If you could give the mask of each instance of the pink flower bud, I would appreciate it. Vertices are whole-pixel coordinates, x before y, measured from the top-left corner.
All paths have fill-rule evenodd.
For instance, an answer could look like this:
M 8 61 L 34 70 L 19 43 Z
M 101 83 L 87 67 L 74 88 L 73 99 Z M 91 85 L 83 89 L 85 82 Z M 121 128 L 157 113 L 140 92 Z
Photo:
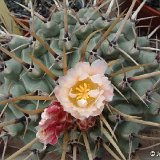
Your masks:
M 59 137 L 65 130 L 69 129 L 72 125 L 72 117 L 68 113 L 63 110 L 63 106 L 57 101 L 54 101 L 49 107 L 45 109 L 41 116 L 41 121 L 39 122 L 38 131 L 36 135 L 42 143 L 47 144 L 51 144 L 53 145 L 57 143 Z

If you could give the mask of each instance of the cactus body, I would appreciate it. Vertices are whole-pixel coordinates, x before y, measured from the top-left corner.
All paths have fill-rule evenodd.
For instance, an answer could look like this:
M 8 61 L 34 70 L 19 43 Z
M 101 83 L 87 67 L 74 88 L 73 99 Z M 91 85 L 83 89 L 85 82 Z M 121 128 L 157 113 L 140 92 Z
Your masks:
M 108 74 L 113 85 L 118 88 L 119 91 L 124 94 L 123 98 L 115 89 L 115 95 L 113 100 L 110 104 L 112 107 L 125 114 L 132 116 L 138 116 L 147 121 L 160 122 L 156 112 L 154 112 L 158 109 L 159 105 L 154 99 L 159 100 L 160 94 L 159 90 L 152 91 L 154 85 L 160 78 L 160 76 L 151 77 L 134 81 L 128 81 L 125 78 L 137 76 L 155 71 L 159 71 L 159 63 L 156 59 L 157 53 L 152 51 L 145 51 L 138 47 L 150 47 L 149 38 L 146 36 L 134 37 L 135 24 L 129 18 L 115 44 L 114 41 L 118 30 L 122 24 L 122 19 L 116 25 L 95 52 L 94 48 L 101 39 L 106 30 L 111 26 L 112 21 L 117 18 L 113 16 L 112 20 L 103 17 L 100 12 L 96 11 L 92 7 L 80 9 L 77 13 L 78 20 L 69 8 L 68 10 L 68 33 L 65 33 L 64 22 L 64 8 L 54 13 L 49 21 L 45 23 L 41 20 L 37 18 L 32 23 L 36 24 L 34 27 L 36 33 L 50 48 L 54 50 L 56 54 L 54 56 L 37 40 L 33 40 L 33 37 L 13 37 L 8 45 L 10 50 L 15 50 L 15 55 L 20 58 L 21 58 L 24 63 L 20 63 L 13 59 L 4 60 L 5 67 L 1 71 L 0 76 L 2 79 L 2 84 L 0 87 L 0 92 L 4 98 L 0 98 L 0 100 L 5 100 L 9 98 L 8 94 L 13 98 L 32 93 L 38 96 L 49 96 L 53 90 L 56 84 L 56 80 L 54 80 L 48 75 L 36 64 L 32 61 L 30 56 L 32 55 L 49 69 L 54 75 L 58 77 L 63 75 L 64 60 L 63 53 L 65 47 L 67 55 L 67 64 L 68 68 L 72 68 L 76 63 L 80 61 L 82 48 L 87 37 L 95 31 L 101 30 L 92 36 L 89 41 L 85 53 L 85 61 L 92 62 L 100 57 L 104 59 L 108 63 L 115 60 L 120 59 L 109 68 L 110 70 Z M 122 118 L 120 122 L 114 112 L 113 116 L 108 110 L 104 110 L 104 116 L 110 124 L 113 129 L 117 122 L 119 124 L 114 133 L 117 135 L 120 147 L 125 153 L 126 156 L 129 151 L 129 144 L 128 142 L 131 134 L 133 133 L 137 134 L 147 126 L 126 121 Z M 24 109 L 29 110 L 42 109 L 46 108 L 50 101 L 24 100 L 18 100 L 14 102 Z M 24 115 L 10 103 L 6 110 L 5 121 L 18 117 L 16 115 Z M 20 123 L 12 126 L 8 129 L 8 133 L 14 136 L 23 136 L 24 130 L 24 124 Z M 35 128 L 40 118 L 36 117 L 36 123 L 29 122 L 30 126 L 26 133 L 24 141 L 28 141 L 27 139 L 35 136 Z M 89 135 L 89 142 L 93 143 L 99 135 L 94 128 L 88 131 Z M 127 71 L 124 68 L 136 66 L 133 60 L 136 61 L 139 65 L 150 64 L 138 68 Z M 97 157 L 103 157 L 104 150 L 101 146 L 97 152 Z M 132 151 L 134 151 L 138 146 L 138 142 L 136 138 L 133 142 Z M 125 70 L 114 76 L 113 75 L 123 69 Z M 32 122 L 33 115 L 27 115 L 30 117 Z M 81 154 L 82 145 L 78 150 Z M 101 130 L 100 125 L 95 125 L 100 130 Z M 0 110 L 4 105 L 0 104 Z M 20 48 L 16 50 L 17 47 L 21 47 Z M 129 101 L 127 102 L 124 97 Z M 105 141 L 104 137 L 101 138 Z

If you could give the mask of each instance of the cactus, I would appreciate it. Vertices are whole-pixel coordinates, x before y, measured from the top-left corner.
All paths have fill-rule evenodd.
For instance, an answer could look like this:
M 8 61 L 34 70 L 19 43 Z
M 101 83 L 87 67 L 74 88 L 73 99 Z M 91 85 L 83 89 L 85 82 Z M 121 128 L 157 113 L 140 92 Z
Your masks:
M 160 92 L 158 87 L 160 83 L 160 74 L 159 67 L 160 59 L 158 45 L 159 41 L 150 38 L 157 32 L 158 28 L 154 30 L 147 36 L 138 36 L 136 25 L 139 8 L 132 14 L 132 10 L 135 2 L 135 0 L 125 16 L 118 13 L 115 18 L 111 13 L 115 1 L 111 0 L 110 3 L 105 2 L 98 6 L 95 0 L 93 4 L 87 7 L 81 8 L 76 12 L 66 3 L 55 3 L 57 9 L 52 15 L 50 19 L 44 22 L 40 17 L 33 16 L 30 22 L 30 29 L 26 27 L 16 19 L 17 22 L 30 32 L 30 36 L 26 37 L 14 35 L 7 35 L 9 34 L 1 31 L 1 36 L 5 37 L 4 46 L 0 46 L 1 53 L 0 70 L 0 110 L 2 122 L 0 124 L 2 138 L 5 142 L 7 138 L 19 137 L 27 144 L 20 151 L 10 156 L 7 160 L 13 159 L 25 150 L 29 149 L 33 151 L 28 159 L 38 153 L 42 159 L 47 152 L 55 150 L 58 154 L 62 153 L 61 159 L 64 160 L 66 155 L 73 155 L 73 159 L 94 159 L 103 158 L 107 152 L 112 155 L 115 159 L 131 159 L 131 155 L 139 146 L 138 134 L 148 126 L 160 127 L 160 118 L 158 113 L 159 105 Z M 67 70 L 72 68 L 80 61 L 85 61 L 91 63 L 98 59 L 104 59 L 108 64 L 108 69 L 105 74 L 109 79 L 114 89 L 114 96 L 112 101 L 108 103 L 101 114 L 89 120 L 80 121 L 73 118 L 73 125 L 59 137 L 59 144 L 43 146 L 36 137 L 36 127 L 40 120 L 40 116 L 44 109 L 48 107 L 55 98 L 53 90 L 57 84 L 57 79 L 67 73 Z M 156 43 L 156 48 L 150 46 L 151 41 Z

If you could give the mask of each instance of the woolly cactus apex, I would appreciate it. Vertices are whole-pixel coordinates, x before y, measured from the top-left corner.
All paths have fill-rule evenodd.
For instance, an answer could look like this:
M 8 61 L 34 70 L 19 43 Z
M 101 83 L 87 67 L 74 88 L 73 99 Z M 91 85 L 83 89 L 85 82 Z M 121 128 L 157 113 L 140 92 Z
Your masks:
M 27 149 L 36 151 L 30 154 L 28 158 L 33 158 L 33 153 L 39 153 L 40 157 L 50 151 L 56 150 L 57 154 L 61 156 L 61 160 L 63 160 L 68 156 L 72 156 L 74 160 L 79 158 L 92 160 L 97 158 L 106 159 L 104 154 L 109 153 L 115 160 L 121 160 L 130 159 L 132 153 L 138 148 L 139 140 L 139 134 L 149 126 L 160 127 L 159 108 L 159 102 L 160 92 L 159 88 L 160 80 L 160 72 L 159 40 L 151 37 L 156 33 L 157 29 L 151 32 L 146 36 L 139 34 L 136 25 L 138 20 L 136 18 L 141 6 L 132 15 L 132 10 L 136 0 L 134 0 L 132 6 L 126 14 L 111 14 L 115 1 L 108 1 L 99 5 L 98 1 L 90 2 L 81 5 L 78 11 L 74 11 L 65 1 L 62 3 L 54 0 L 56 8 L 49 19 L 45 19 L 36 12 L 34 12 L 35 16 L 30 19 L 30 28 L 27 28 L 16 19 L 14 20 L 31 33 L 28 37 L 14 35 L 2 34 L 6 39 L 0 47 L 0 116 L 2 121 L 0 124 L 1 134 L 12 138 L 17 137 L 22 139 L 26 145 L 17 152 L 9 157 L 7 160 L 15 159 L 20 154 Z M 38 131 L 35 129 L 39 125 Z

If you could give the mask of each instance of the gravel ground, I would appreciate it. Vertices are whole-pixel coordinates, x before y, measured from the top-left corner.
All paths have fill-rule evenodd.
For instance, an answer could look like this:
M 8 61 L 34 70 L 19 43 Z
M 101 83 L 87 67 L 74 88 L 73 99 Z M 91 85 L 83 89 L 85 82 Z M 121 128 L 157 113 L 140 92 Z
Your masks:
M 156 9 L 160 8 L 160 0 L 149 0 L 145 3 L 148 5 L 153 8 L 158 8 Z
M 14 0 L 5 0 L 5 2 L 7 5 L 10 11 L 16 15 L 16 16 L 21 18 L 24 17 L 30 17 L 30 12 L 27 11 L 22 7 L 17 4 L 16 4 Z M 45 17 L 47 18 L 49 15 L 49 8 L 54 4 L 53 0 L 36 0 L 35 9 L 35 11 L 39 13 Z M 28 1 L 30 0 L 16 0 L 16 2 L 20 3 L 26 6 L 28 6 Z
M 10 11 L 11 12 L 17 16 L 15 17 L 19 17 L 21 18 L 26 17 L 30 17 L 30 12 L 27 11 L 22 7 L 15 3 L 15 1 L 26 6 L 27 8 L 29 0 L 4 0 L 8 7 Z M 50 11 L 49 11 L 53 4 L 54 4 L 54 0 L 33 0 L 34 3 L 35 1 L 35 11 L 42 15 L 42 16 L 46 18 L 49 17 Z M 86 6 L 87 2 L 87 0 L 86 1 L 86 3 L 82 4 L 82 1 L 78 0 L 70 0 L 69 3 L 70 7 L 76 11 L 77 11 L 81 8 Z

